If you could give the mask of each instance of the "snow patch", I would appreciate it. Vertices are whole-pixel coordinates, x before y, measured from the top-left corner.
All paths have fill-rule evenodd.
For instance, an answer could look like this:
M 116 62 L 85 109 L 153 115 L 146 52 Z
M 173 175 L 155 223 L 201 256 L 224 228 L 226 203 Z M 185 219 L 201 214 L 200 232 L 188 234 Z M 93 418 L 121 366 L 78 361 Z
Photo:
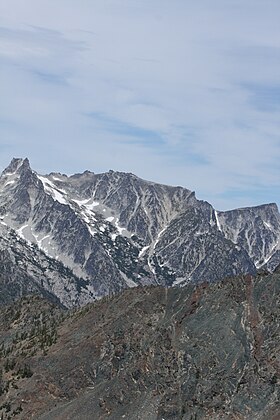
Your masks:
M 139 258 L 141 258 L 149 248 L 151 246 L 147 245 L 149 246 L 144 246 L 140 251 L 138 257 Z
M 89 210 L 92 210 L 94 207 L 99 206 L 100 203 L 95 201 L 90 198 L 91 199 L 79 200 L 74 199 L 71 201 L 73 201 L 81 207 L 85 207 Z
M 16 170 L 15 172 L 7 172 L 3 175 L 6 176 L 12 176 L 16 174 Z
M 260 260 L 255 262 L 255 265 L 257 269 L 259 269 L 266 264 L 267 264 L 272 257 L 276 249 L 279 245 L 279 241 L 277 241 L 273 246 L 269 254 L 269 255 L 264 258 Z
M 160 238 L 167 228 L 167 226 L 166 226 L 158 233 L 157 238 L 154 243 L 153 248 L 154 250 L 156 246 L 159 241 Z
M 218 215 L 217 211 L 215 210 L 214 212 L 217 226 L 219 231 L 222 232 L 222 230 Z
M 150 258 L 148 258 L 148 265 L 151 271 L 155 276 L 156 274 L 155 270 L 151 263 Z
M 54 176 L 52 176 L 52 179 L 56 181 L 62 182 L 62 179 L 58 178 Z
M 270 230 L 272 230 L 272 227 L 270 223 L 263 221 L 264 225 Z
M 64 196 L 66 193 L 64 190 L 60 189 L 59 189 L 48 179 L 42 176 L 38 175 L 37 176 L 41 181 L 43 184 L 45 191 L 50 195 L 51 195 L 54 200 L 57 201 L 62 204 L 66 205 L 69 203 L 65 200 Z
M 117 234 L 113 233 L 110 235 L 112 240 L 115 241 L 117 236 Z
M 15 183 L 15 180 L 12 180 L 8 182 L 4 185 L 7 186 Z
M 29 228 L 29 225 L 27 224 L 23 226 L 16 230 L 17 234 L 22 238 L 25 239 L 24 233 L 23 233 L 26 228 Z
M 93 236 L 98 232 L 92 228 L 93 227 L 87 226 L 89 233 Z
M 79 207 L 79 214 L 84 222 L 88 225 L 87 226 L 89 232 L 92 236 L 96 235 L 97 231 L 94 227 L 97 221 L 98 220 L 94 217 L 96 213 L 92 210 L 101 203 L 95 201 L 91 198 L 88 199 L 81 200 L 73 199 L 70 201 L 73 202 Z M 103 227 L 99 228 L 99 230 L 104 232 L 106 227 L 104 224 Z M 73 209 L 76 210 L 77 213 L 77 209 Z
M 121 236 L 125 230 L 126 232 L 126 229 L 119 226 L 119 219 L 117 218 L 115 222 L 115 226 L 120 234 Z
M 173 282 L 172 286 L 176 286 L 182 283 L 187 280 L 187 279 L 183 277 L 179 277 Z

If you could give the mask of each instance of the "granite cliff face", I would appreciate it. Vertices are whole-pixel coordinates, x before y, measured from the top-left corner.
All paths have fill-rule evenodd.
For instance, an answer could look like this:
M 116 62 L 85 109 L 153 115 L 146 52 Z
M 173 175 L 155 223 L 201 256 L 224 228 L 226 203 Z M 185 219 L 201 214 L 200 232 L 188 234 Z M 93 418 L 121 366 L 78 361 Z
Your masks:
M 250 208 L 246 208 L 217 213 L 219 220 L 221 230 L 227 238 L 247 251 L 254 264 L 257 269 L 267 269 L 272 272 L 279 264 L 280 240 L 279 236 L 280 228 L 280 221 L 279 212 L 275 203 Z
M 277 274 L 253 277 L 249 275 L 212 284 L 189 285 L 182 288 L 145 287 L 129 289 L 111 298 L 106 298 L 70 313 L 37 297 L 28 297 L 0 310 L 0 349 L 1 353 L 0 366 L 2 370 L 0 400 L 0 413 L 3 418 L 54 420 L 73 419 L 114 419 L 149 420 L 172 419 L 275 420 L 279 418 L 280 376 L 279 356 L 280 352 L 280 276 Z
M 67 268 L 75 280 L 67 295 L 63 297 L 64 281 L 58 276 L 47 290 L 60 300 L 63 305 L 69 306 L 83 303 L 108 294 L 117 293 L 126 288 L 141 285 L 181 285 L 206 281 L 213 282 L 242 273 L 255 273 L 257 269 L 273 270 L 280 261 L 280 217 L 276 206 L 272 204 L 249 209 L 236 210 L 229 212 L 217 212 L 209 203 L 197 200 L 193 192 L 181 187 L 172 187 L 145 181 L 131 174 L 110 171 L 102 174 L 95 174 L 89 171 L 71 176 L 54 173 L 42 176 L 32 170 L 27 159 L 13 159 L 10 165 L 3 172 L 0 178 L 0 218 L 2 226 L 13 232 L 15 242 L 20 238 L 25 242 L 25 246 L 40 253 L 41 257 Z M 3 252 L 11 246 L 2 241 L 1 248 Z M 83 296 L 79 299 L 76 294 L 81 288 Z
M 60 262 L 54 259 L 50 258 L 35 245 L 29 245 L 22 239 L 18 237 L 14 231 L 6 226 L 0 225 L 0 307 L 16 300 L 25 295 L 32 294 L 36 294 L 41 296 L 64 307 L 81 306 L 93 300 L 95 296 L 95 293 L 89 282 L 75 276 L 71 270 L 66 267 Z

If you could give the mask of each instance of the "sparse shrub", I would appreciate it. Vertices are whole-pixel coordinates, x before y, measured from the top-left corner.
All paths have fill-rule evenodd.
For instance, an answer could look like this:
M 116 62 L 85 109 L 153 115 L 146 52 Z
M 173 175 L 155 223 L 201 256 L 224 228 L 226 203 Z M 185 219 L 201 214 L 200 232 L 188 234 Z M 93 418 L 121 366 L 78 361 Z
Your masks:
M 14 369 L 16 363 L 14 359 L 8 359 L 5 361 L 4 368 L 6 372 L 7 372 Z
M 18 369 L 17 374 L 19 376 L 22 378 L 27 378 L 32 377 L 33 373 L 31 370 L 30 366 L 26 364 L 24 364 L 24 366 Z

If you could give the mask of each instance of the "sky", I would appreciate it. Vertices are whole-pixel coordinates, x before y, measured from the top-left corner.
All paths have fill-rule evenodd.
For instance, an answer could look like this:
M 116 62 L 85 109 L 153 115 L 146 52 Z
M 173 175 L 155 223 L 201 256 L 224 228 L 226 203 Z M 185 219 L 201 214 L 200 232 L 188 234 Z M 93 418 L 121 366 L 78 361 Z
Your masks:
M 195 191 L 198 198 L 209 201 L 216 209 L 223 210 L 272 202 L 280 202 L 280 0 L 43 0 L 0 0 L 0 170 L 5 169 L 12 157 L 28 157 L 34 170 L 40 173 L 59 172 L 69 174 L 90 170 L 97 173 L 110 170 L 131 172 L 145 179 L 172 185 L 180 185 Z

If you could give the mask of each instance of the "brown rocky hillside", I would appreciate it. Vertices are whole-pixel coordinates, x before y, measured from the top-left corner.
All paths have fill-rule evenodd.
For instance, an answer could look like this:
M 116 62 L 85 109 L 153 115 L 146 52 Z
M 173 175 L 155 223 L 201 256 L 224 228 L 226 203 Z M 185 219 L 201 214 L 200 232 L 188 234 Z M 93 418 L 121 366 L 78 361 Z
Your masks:
M 100 301 L 73 312 L 67 312 L 38 297 L 27 297 L 10 306 L 1 308 L 0 319 L 1 380 L 0 415 L 2 419 L 39 419 L 43 420 L 90 419 L 127 419 L 131 420 L 182 419 L 186 420 L 197 419 L 279 419 L 280 413 L 279 399 L 280 351 L 280 274 L 249 276 L 226 280 L 220 283 L 169 289 L 157 287 L 149 287 L 129 289 L 112 298 L 104 298 Z

